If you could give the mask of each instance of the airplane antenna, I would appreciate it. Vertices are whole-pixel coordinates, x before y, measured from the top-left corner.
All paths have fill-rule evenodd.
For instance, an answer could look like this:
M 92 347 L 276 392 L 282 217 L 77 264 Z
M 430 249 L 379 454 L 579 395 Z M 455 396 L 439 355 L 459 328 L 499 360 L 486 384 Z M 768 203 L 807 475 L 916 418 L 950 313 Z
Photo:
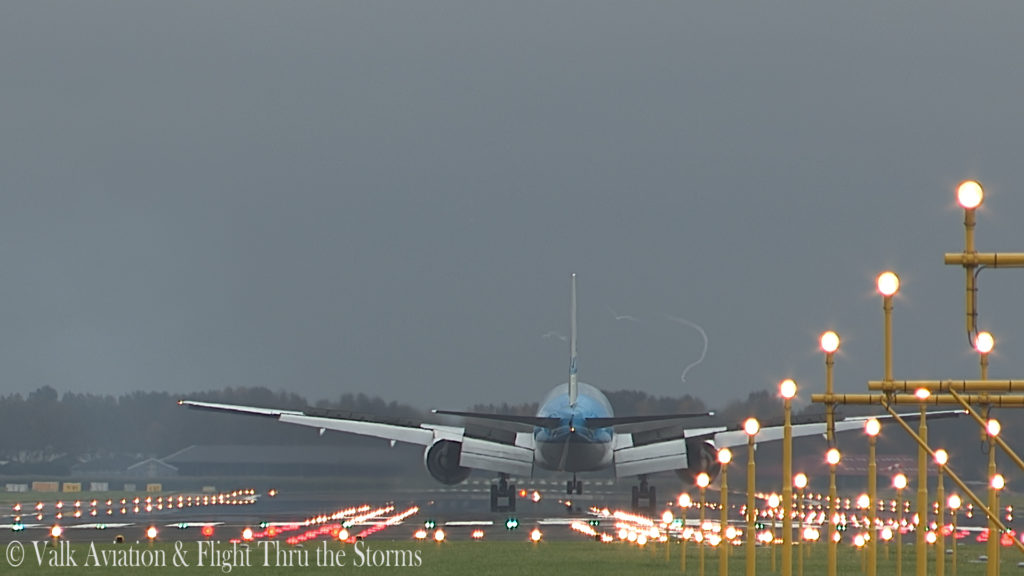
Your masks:
M 578 394 L 577 372 L 578 368 L 577 361 L 577 350 L 576 346 L 577 330 L 576 314 L 577 310 L 576 301 L 576 275 L 574 272 L 571 276 L 570 317 L 570 336 L 569 340 L 570 352 L 570 361 L 569 374 L 568 393 L 570 406 L 575 406 L 577 400 Z

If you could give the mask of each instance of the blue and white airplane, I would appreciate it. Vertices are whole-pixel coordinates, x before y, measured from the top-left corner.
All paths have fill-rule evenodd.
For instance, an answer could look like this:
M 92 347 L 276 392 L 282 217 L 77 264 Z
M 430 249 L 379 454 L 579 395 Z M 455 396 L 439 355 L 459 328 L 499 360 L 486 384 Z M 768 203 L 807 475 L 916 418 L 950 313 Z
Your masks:
M 680 420 L 710 415 L 714 412 L 616 417 L 606 396 L 599 389 L 578 380 L 576 308 L 576 274 L 571 275 L 570 314 L 570 357 L 568 382 L 557 386 L 548 393 L 535 416 L 524 416 L 437 410 L 433 413 L 466 418 L 467 425 L 455 426 L 427 423 L 416 426 L 347 417 L 320 410 L 296 411 L 185 400 L 178 403 L 188 407 L 273 417 L 282 422 L 317 428 L 322 433 L 331 430 L 424 446 L 424 464 L 431 477 L 446 485 L 461 483 L 476 469 L 497 473 L 500 479 L 491 486 L 491 511 L 515 510 L 516 489 L 509 477 L 531 477 L 536 469 L 572 473 L 572 480 L 567 481 L 567 493 L 582 493 L 582 482 L 575 477 L 578 472 L 613 470 L 617 477 L 639 476 L 639 485 L 633 487 L 633 509 L 653 509 L 657 501 L 655 487 L 648 484 L 647 475 L 671 470 L 692 486 L 698 473 L 707 472 L 713 480 L 721 469 L 716 455 L 721 447 L 746 446 L 748 439 L 740 425 L 685 428 Z M 793 437 L 825 434 L 825 422 L 796 424 L 792 428 Z M 837 419 L 834 431 L 838 432 L 863 428 L 865 417 Z M 782 440 L 782 426 L 761 427 L 757 442 Z

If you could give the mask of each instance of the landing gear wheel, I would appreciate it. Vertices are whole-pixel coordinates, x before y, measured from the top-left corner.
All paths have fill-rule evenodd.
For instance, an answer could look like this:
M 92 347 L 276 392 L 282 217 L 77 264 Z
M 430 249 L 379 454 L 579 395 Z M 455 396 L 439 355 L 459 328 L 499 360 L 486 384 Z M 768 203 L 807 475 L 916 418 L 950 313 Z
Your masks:
M 490 500 L 492 512 L 511 512 L 515 511 L 516 505 L 516 488 L 515 484 L 509 484 L 507 475 L 501 475 L 497 484 L 492 484 L 490 488 Z
M 632 507 L 635 512 L 651 516 L 654 514 L 657 503 L 656 488 L 648 484 L 646 477 L 641 476 L 639 486 L 632 486 Z
M 573 479 L 566 481 L 566 494 L 571 495 L 574 493 L 578 495 L 582 494 L 583 488 L 583 484 L 581 480 L 577 480 L 577 479 L 574 473 Z

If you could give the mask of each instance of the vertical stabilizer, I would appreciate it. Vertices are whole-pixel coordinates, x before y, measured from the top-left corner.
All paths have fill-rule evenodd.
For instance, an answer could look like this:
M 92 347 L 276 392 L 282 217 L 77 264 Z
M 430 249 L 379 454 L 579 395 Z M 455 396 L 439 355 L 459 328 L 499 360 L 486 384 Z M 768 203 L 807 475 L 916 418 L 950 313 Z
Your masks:
M 577 314 L 576 299 L 576 276 L 574 272 L 571 276 L 570 317 L 570 335 L 569 339 L 570 351 L 570 360 L 568 390 L 569 402 L 571 406 L 575 406 L 578 395 L 577 370 L 577 350 L 576 345 L 577 331 L 576 312 Z

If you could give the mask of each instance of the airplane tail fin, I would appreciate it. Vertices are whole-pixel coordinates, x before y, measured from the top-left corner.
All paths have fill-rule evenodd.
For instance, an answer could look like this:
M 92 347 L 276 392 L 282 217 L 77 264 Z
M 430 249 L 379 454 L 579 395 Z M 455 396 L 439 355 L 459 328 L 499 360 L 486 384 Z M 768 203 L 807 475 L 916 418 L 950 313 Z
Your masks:
M 569 339 L 570 351 L 570 360 L 568 390 L 569 401 L 571 406 L 575 406 L 578 395 L 577 370 L 577 357 L 576 340 L 577 334 L 576 311 L 576 276 L 574 272 L 571 276 L 570 319 L 570 335 Z

